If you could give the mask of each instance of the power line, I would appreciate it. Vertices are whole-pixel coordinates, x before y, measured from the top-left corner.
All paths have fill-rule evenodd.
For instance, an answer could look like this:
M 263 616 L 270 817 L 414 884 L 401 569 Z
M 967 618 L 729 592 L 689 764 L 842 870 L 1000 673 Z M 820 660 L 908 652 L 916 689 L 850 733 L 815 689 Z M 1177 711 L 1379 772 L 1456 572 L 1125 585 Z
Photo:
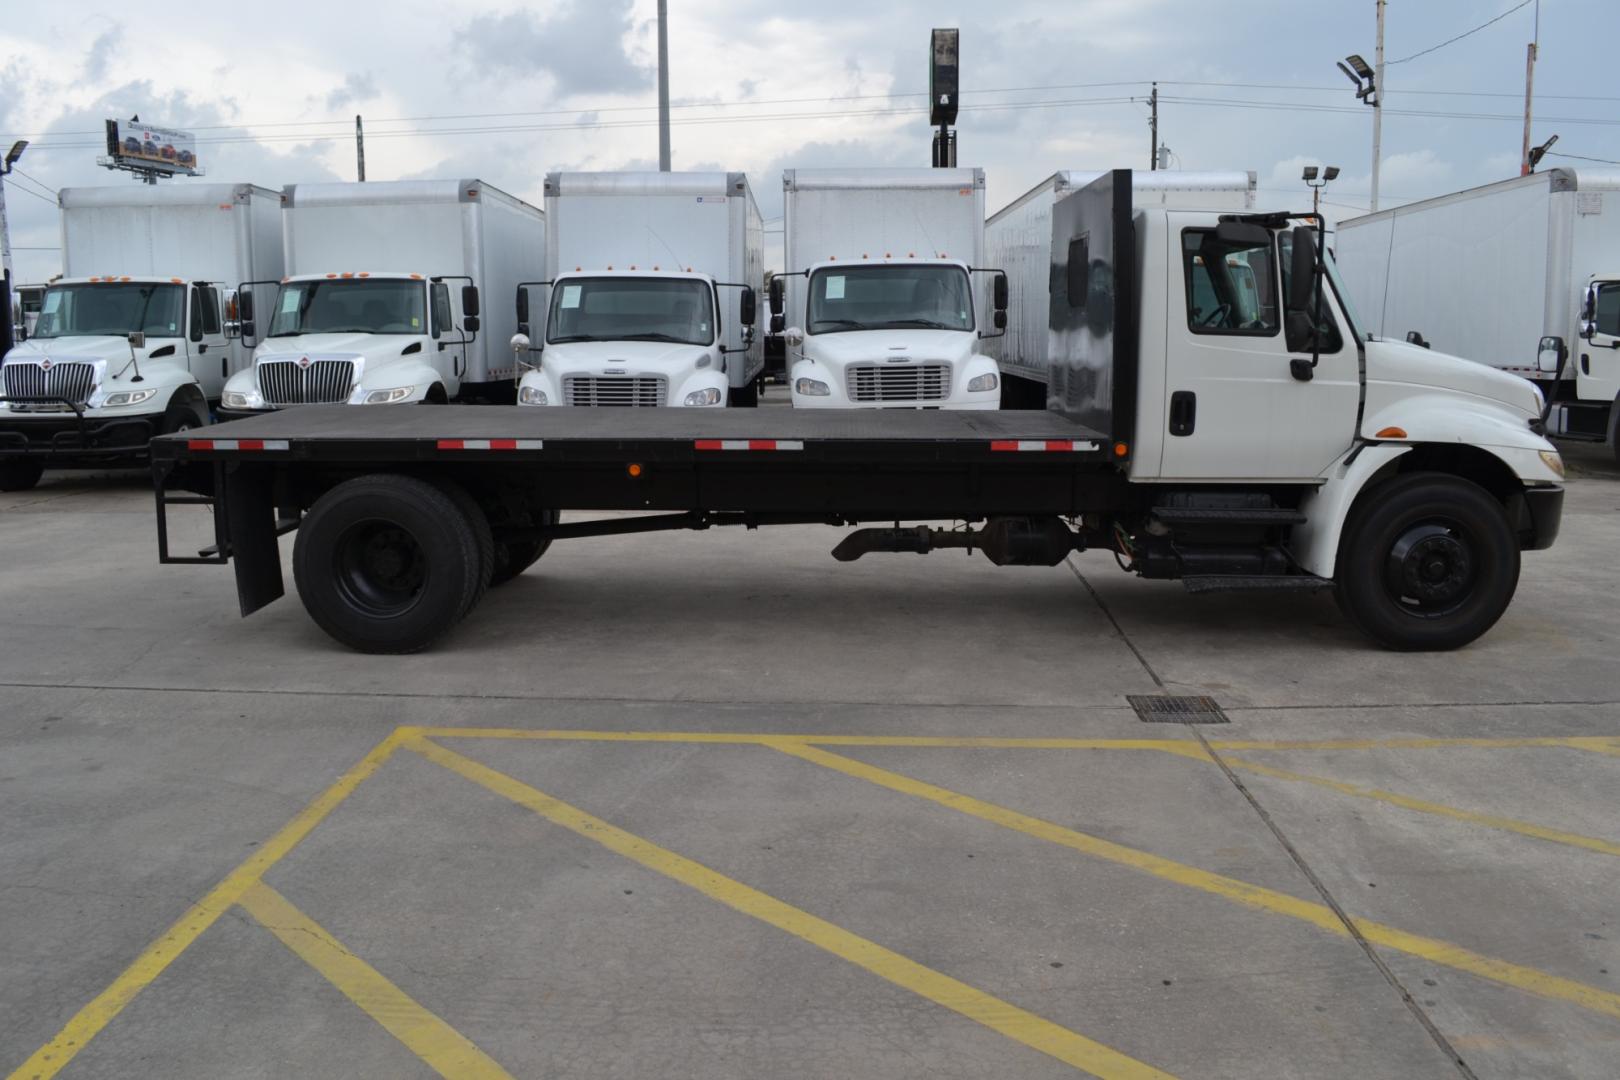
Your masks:
M 1620 160 L 1605 159 L 1565 153 L 1549 151 L 1546 156 L 1548 156 L 1620 166 Z
M 1173 103 L 1203 106 L 1211 105 L 1238 108 L 1309 112 L 1348 113 L 1361 114 L 1363 110 L 1354 106 L 1340 106 L 1319 104 L 1272 102 L 1237 99 L 1179 97 L 1168 98 L 1161 95 L 1161 102 L 1169 101 Z M 1442 119 L 1465 119 L 1522 122 L 1522 115 L 1494 114 L 1432 110 L 1408 110 L 1386 109 L 1387 114 L 1410 117 Z M 1611 118 L 1563 117 L 1543 117 L 1544 122 L 1609 126 L 1620 126 L 1620 119 Z
M 1486 28 L 1529 5 L 1534 0 L 1522 0 L 1516 6 L 1465 32 L 1422 51 L 1400 59 L 1385 62 L 1390 65 L 1405 63 L 1436 51 L 1472 35 Z
M 1163 85 L 1249 89 L 1266 89 L 1292 91 L 1315 91 L 1341 94 L 1345 93 L 1343 85 L 1267 84 L 1174 80 L 1157 80 Z M 1522 93 L 1459 90 L 1415 89 L 1401 86 L 1391 94 L 1503 98 L 1522 101 Z M 1537 100 L 1561 100 L 1603 102 L 1620 102 L 1620 96 L 1574 95 L 1562 95 L 1537 93 Z
M 18 184 L 6 177 L 2 178 L 4 183 L 13 190 L 27 194 L 48 204 L 55 208 L 57 205 L 56 201 L 38 193 L 30 188 Z
M 58 195 L 57 191 L 46 184 L 38 180 L 14 165 L 13 165 L 10 171 L 16 174 L 22 176 L 53 196 Z

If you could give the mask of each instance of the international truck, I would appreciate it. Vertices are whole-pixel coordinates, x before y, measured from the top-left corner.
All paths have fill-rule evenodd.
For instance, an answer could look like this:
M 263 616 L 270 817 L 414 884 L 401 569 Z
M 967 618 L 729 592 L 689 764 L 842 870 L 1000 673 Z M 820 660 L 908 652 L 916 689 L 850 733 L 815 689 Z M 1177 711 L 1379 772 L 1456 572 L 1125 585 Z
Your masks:
M 497 303 L 481 314 L 481 296 L 509 297 L 520 281 L 537 276 L 544 258 L 545 226 L 542 211 L 477 179 L 290 184 L 281 195 L 281 221 L 288 276 L 281 280 L 244 283 L 246 337 L 257 342 L 252 365 L 227 383 L 219 415 L 227 420 L 320 402 L 366 406 L 514 401 L 517 371 L 507 345 L 517 324 L 509 304 Z
M 36 485 L 45 467 L 94 465 L 141 460 L 151 436 L 206 425 L 230 375 L 248 365 L 250 352 L 241 340 L 236 314 L 237 282 L 282 276 L 279 192 L 251 185 L 179 182 L 169 185 L 63 189 L 59 195 L 64 275 L 45 288 L 31 336 L 4 356 L 0 389 L 0 490 L 23 490 Z
M 785 273 L 774 277 L 770 295 L 773 330 L 782 330 L 792 405 L 798 408 L 996 409 L 1000 403 L 1000 378 L 995 361 L 983 351 L 981 339 L 999 333 L 1006 303 L 983 302 L 986 294 L 1003 301 L 1005 279 L 984 265 L 984 173 L 978 168 L 794 170 L 784 172 Z
M 763 343 L 754 336 L 756 289 L 762 276 L 762 218 L 745 176 L 739 172 L 556 172 L 544 180 L 547 231 L 545 281 L 526 284 L 517 293 L 518 322 L 529 343 L 517 400 L 525 405 L 724 407 L 757 405 L 763 368 Z
M 1082 548 L 1110 550 L 1125 569 L 1147 578 L 1181 580 L 1189 590 L 1332 590 L 1349 621 L 1388 648 L 1459 648 L 1486 632 L 1505 611 L 1518 583 L 1521 552 L 1551 546 L 1562 517 L 1562 459 L 1541 433 L 1540 399 L 1527 381 L 1476 363 L 1369 335 L 1359 324 L 1319 232 L 1298 215 L 1136 208 L 1130 171 L 1109 173 L 1055 204 L 1050 245 L 1055 283 L 1048 318 L 1054 389 L 1045 410 L 957 411 L 440 408 L 427 411 L 309 407 L 153 441 L 160 561 L 231 563 L 244 616 L 283 595 L 278 535 L 294 530 L 292 573 L 307 612 L 336 641 L 366 652 L 413 652 L 443 637 L 480 599 L 506 548 L 602 535 L 795 523 L 859 526 L 832 550 L 840 561 L 880 552 L 980 549 L 997 565 L 1057 565 Z M 193 556 L 170 550 L 169 503 L 212 503 L 213 545 Z M 564 510 L 634 512 L 558 521 Z M 1217 307 L 1197 310 L 1206 291 Z
M 1335 250 L 1354 301 L 1375 333 L 1403 337 L 1531 379 L 1548 401 L 1547 429 L 1555 438 L 1605 443 L 1620 457 L 1620 452 L 1620 247 L 1620 169 L 1556 168 L 1338 222 Z
M 1053 206 L 1062 198 L 1100 178 L 1102 172 L 1058 171 L 993 215 L 985 223 L 985 243 L 988 262 L 1008 274 L 1011 318 L 1004 334 L 985 339 L 985 352 L 1000 366 L 1003 408 L 1044 408 L 1050 379 L 1047 350 L 1051 279 L 1050 246 Z M 1134 203 L 1139 207 L 1234 211 L 1252 210 L 1256 204 L 1257 177 L 1253 171 L 1189 172 L 1164 170 L 1133 173 Z

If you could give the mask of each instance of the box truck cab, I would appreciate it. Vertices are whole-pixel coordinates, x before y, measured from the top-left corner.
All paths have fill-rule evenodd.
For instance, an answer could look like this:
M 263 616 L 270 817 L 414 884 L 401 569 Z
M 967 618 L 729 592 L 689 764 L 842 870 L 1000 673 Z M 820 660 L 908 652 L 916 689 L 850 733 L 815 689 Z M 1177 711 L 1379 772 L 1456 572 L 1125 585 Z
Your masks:
M 251 369 L 241 373 L 226 386 L 220 410 L 221 419 L 233 419 L 282 406 L 320 402 L 359 404 L 445 403 L 460 390 L 460 374 L 466 368 L 466 351 L 479 326 L 477 286 L 460 285 L 455 304 L 450 283 L 415 272 L 349 271 L 287 277 L 273 293 L 273 308 L 257 322 L 252 292 L 244 292 L 247 334 L 264 333 Z
M 519 385 L 518 404 L 540 406 L 724 407 L 756 405 L 764 355 L 754 331 L 756 300 L 752 283 L 762 276 L 762 220 L 743 173 L 568 173 L 550 173 L 544 180 L 547 226 L 547 280 L 523 283 L 516 293 L 520 336 L 512 346 L 526 368 Z
M 984 268 L 984 171 L 962 169 L 787 170 L 784 174 L 787 273 L 773 278 L 770 294 L 773 330 L 782 329 L 793 405 L 800 408 L 910 408 L 997 409 L 1001 399 L 997 362 L 984 352 L 980 339 L 1003 332 L 1007 302 L 1005 276 Z
M 141 459 L 151 436 L 206 425 L 230 375 L 247 366 L 249 353 L 239 334 L 236 281 L 282 273 L 278 193 L 250 185 L 190 184 L 165 187 L 65 189 L 60 194 L 65 275 L 44 290 L 32 335 L 4 357 L 0 426 L 0 490 L 33 487 L 46 467 L 128 462 Z
M 516 373 L 505 344 L 517 327 L 511 310 L 501 303 L 483 313 L 481 295 L 509 295 L 519 281 L 539 271 L 545 245 L 543 212 L 476 179 L 446 180 L 289 185 L 282 194 L 281 224 L 289 276 L 282 280 L 243 283 L 246 338 L 257 341 L 253 364 L 226 385 L 220 416 L 233 419 L 292 406 L 323 403 L 370 405 L 442 404 L 452 400 L 512 402 Z

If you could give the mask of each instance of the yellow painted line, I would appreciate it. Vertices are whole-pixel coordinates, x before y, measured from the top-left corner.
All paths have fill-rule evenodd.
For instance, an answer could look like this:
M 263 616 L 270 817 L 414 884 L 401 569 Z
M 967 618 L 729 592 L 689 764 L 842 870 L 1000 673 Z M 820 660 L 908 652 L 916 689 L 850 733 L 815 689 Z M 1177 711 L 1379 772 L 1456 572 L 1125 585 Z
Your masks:
M 51 1041 L 40 1048 L 10 1075 L 10 1080 L 43 1080 L 54 1076 L 142 990 L 157 977 L 276 863 L 297 845 L 361 783 L 374 773 L 401 745 L 398 731 L 388 736 L 220 882 L 145 950 L 105 989 L 77 1012 Z
M 414 1000 L 359 957 L 352 954 L 325 929 L 272 888 L 258 881 L 246 890 L 237 902 L 242 908 L 440 1076 L 473 1080 L 512 1080 L 509 1073 L 438 1016 Z
M 1349 936 L 1343 924 L 1329 907 L 1121 845 L 975 798 L 791 740 L 783 740 L 770 745 L 782 752 L 903 794 L 919 797 L 1004 827 L 1259 910 L 1294 918 L 1339 936 Z M 1447 942 L 1410 933 L 1383 924 L 1356 919 L 1355 928 L 1370 942 L 1512 987 L 1620 1019 L 1620 994 L 1480 954 Z
M 1219 750 L 1349 750 L 1471 748 L 1483 749 L 1568 748 L 1609 752 L 1617 740 L 1611 737 L 1460 737 L 1452 738 L 1327 739 L 1323 740 L 1260 740 L 1210 739 L 1210 745 Z
M 429 741 L 412 736 L 405 740 L 406 747 L 556 824 L 728 906 L 790 934 L 1014 1040 L 1098 1077 L 1126 1080 L 1165 1080 L 1171 1075 L 941 973 L 649 841 L 629 833 L 515 779 Z
M 758 746 L 786 740 L 816 745 L 966 748 L 1151 750 L 1178 753 L 1204 760 L 1208 757 L 1196 740 L 1151 739 L 888 736 L 746 733 L 543 730 L 495 728 L 415 727 L 402 729 L 404 735 L 435 739 L 470 738 L 516 740 L 745 745 Z
M 1376 800 L 1406 809 L 1491 828 L 1509 831 L 1538 839 L 1620 857 L 1620 845 L 1600 839 L 1553 829 L 1520 820 L 1473 812 L 1443 804 L 1434 803 L 1386 791 L 1313 775 L 1298 773 L 1242 759 L 1223 757 L 1228 766 L 1283 780 L 1304 782 L 1352 796 Z

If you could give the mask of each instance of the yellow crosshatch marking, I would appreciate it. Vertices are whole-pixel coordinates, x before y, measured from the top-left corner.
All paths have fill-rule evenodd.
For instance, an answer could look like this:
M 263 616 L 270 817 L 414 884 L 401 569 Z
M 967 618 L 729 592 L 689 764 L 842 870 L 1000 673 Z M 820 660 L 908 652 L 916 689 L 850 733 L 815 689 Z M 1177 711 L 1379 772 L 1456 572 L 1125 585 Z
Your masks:
M 1328 907 L 1117 844 L 831 752 L 822 747 L 888 747 L 1162 752 L 1205 762 L 1211 757 L 1195 739 L 1044 738 L 544 730 L 404 726 L 396 729 L 190 908 L 10 1076 L 10 1080 L 45 1080 L 52 1077 L 227 911 L 239 905 L 443 1076 L 503 1077 L 502 1066 L 343 947 L 290 902 L 262 883 L 263 876 L 404 746 L 585 837 L 1014 1039 L 1097 1076 L 1136 1079 L 1169 1075 L 1093 1040 L 1029 1013 L 625 831 L 433 742 L 460 739 L 732 745 L 769 748 L 883 788 L 924 799 L 1047 841 L 1260 910 L 1292 917 L 1342 937 L 1347 931 Z M 1355 919 L 1356 929 L 1370 942 L 1550 999 L 1620 1019 L 1619 994 L 1377 923 Z M 1216 753 L 1302 750 L 1569 749 L 1620 757 L 1620 736 L 1273 740 L 1211 739 Z M 1407 809 L 1610 855 L 1620 854 L 1620 844 L 1221 755 L 1227 765 L 1282 779 L 1305 782 Z

